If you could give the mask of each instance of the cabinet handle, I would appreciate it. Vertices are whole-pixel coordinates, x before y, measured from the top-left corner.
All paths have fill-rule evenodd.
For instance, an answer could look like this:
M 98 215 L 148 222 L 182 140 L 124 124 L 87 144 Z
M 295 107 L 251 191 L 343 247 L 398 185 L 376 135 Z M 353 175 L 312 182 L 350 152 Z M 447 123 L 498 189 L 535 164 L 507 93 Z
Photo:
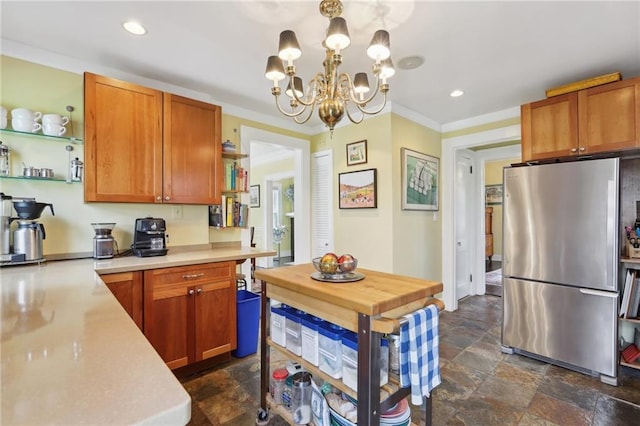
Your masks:
M 585 150 L 585 148 L 584 147 L 580 147 L 579 150 L 580 152 L 584 152 Z
M 196 291 L 198 295 L 199 294 L 202 292 L 202 288 L 198 288 Z
M 191 288 L 188 292 L 189 295 L 193 295 L 194 294 L 194 290 L 192 289 Z
M 161 196 L 157 196 L 156 199 L 157 201 L 161 201 L 162 200 Z
M 572 148 L 571 151 L 572 153 L 576 153 L 577 151 L 577 149 L 576 148 Z
M 170 200 L 170 197 L 169 196 L 165 196 L 165 200 L 168 201 Z
M 199 278 L 204 276 L 204 273 L 198 273 L 196 274 L 188 274 L 182 275 L 182 278 L 185 279 L 194 279 Z

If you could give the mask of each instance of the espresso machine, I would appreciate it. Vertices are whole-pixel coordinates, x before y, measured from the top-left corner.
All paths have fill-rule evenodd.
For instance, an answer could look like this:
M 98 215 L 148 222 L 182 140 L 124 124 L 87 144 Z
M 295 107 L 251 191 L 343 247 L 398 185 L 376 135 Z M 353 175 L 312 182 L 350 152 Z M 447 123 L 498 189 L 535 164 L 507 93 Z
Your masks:
M 166 255 L 167 251 L 165 238 L 166 224 L 164 219 L 158 218 L 147 217 L 135 219 L 134 241 L 131 247 L 132 251 L 135 256 L 142 257 L 159 256 Z

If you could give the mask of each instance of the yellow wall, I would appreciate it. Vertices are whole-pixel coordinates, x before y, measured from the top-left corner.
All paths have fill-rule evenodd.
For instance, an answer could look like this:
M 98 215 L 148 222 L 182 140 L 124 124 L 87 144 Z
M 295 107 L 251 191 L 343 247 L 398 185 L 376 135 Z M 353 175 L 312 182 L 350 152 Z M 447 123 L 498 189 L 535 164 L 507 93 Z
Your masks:
M 503 168 L 513 163 L 519 162 L 520 158 L 510 158 L 512 159 L 507 159 L 492 161 L 487 161 L 485 164 L 485 185 L 503 184 Z M 498 205 L 492 205 L 493 209 L 492 224 L 492 230 L 494 237 L 494 255 L 502 256 L 502 235 L 503 213 L 502 204 Z
M 442 276 L 441 265 L 442 252 L 441 209 L 436 212 L 428 211 L 421 211 L 401 210 L 402 179 L 401 158 L 401 148 L 407 148 L 425 154 L 439 158 L 441 157 L 441 137 L 440 133 L 398 116 L 392 114 L 392 135 L 391 139 L 392 151 L 390 156 L 392 171 L 392 193 L 391 202 L 394 216 L 393 225 L 393 244 L 394 272 L 412 276 L 421 277 L 440 281 Z M 442 178 L 440 174 L 440 183 Z

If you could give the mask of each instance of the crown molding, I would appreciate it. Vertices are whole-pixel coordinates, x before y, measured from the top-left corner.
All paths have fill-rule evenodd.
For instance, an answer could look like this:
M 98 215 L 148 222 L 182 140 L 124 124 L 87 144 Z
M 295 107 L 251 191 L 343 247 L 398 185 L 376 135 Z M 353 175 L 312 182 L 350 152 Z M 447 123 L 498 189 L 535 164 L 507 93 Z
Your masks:
M 442 133 L 463 129 L 471 127 L 495 122 L 516 117 L 520 117 L 520 106 L 519 106 L 506 109 L 469 118 L 444 124 L 442 126 Z

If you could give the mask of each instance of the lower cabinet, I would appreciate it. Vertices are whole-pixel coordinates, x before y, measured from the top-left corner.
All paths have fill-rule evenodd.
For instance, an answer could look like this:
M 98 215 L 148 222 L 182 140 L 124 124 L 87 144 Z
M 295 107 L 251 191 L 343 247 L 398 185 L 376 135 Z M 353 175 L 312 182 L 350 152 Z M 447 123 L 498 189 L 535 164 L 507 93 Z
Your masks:
M 236 348 L 236 308 L 235 261 L 157 269 L 144 271 L 144 334 L 169 367 L 173 369 L 229 352 Z
M 101 277 L 106 285 L 136 324 L 142 331 L 143 327 L 143 277 L 142 272 L 137 271 L 133 272 L 128 272 L 102 275 Z

